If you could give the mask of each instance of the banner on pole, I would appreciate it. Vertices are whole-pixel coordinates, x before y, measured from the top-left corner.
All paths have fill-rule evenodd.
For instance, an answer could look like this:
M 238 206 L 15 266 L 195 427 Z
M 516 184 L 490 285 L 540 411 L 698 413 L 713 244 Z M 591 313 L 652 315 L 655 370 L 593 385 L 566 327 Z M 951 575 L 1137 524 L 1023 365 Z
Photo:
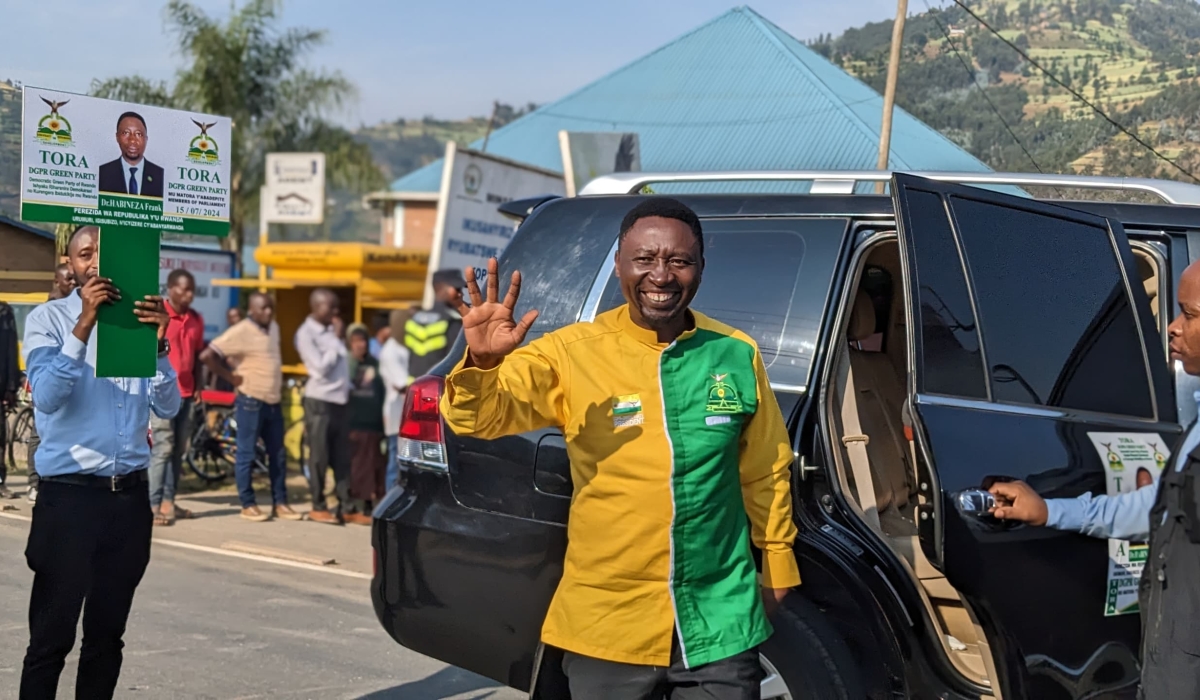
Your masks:
M 325 199 L 325 153 L 269 153 L 267 157 L 266 180 L 262 195 L 265 199 L 263 211 L 267 221 L 271 223 L 322 224 Z
M 228 118 L 115 101 L 27 86 L 23 90 L 21 218 L 25 220 L 145 229 L 194 234 L 226 235 L 229 231 L 231 122 Z

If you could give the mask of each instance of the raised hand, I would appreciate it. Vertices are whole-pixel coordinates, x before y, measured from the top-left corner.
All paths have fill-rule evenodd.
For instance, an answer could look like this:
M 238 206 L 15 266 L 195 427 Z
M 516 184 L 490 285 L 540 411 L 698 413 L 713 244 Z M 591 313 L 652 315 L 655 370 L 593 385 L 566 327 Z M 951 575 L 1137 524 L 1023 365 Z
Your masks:
M 535 309 L 527 312 L 518 323 L 514 321 L 513 311 L 519 297 L 521 278 L 519 271 L 512 272 L 511 285 L 502 303 L 498 301 L 498 263 L 494 257 L 488 260 L 488 274 L 486 284 L 486 299 L 481 295 L 473 268 L 466 268 L 465 277 L 471 301 L 469 308 L 460 298 L 457 308 L 462 317 L 463 331 L 467 343 L 470 365 L 484 369 L 497 367 L 505 357 L 519 347 L 539 314 Z

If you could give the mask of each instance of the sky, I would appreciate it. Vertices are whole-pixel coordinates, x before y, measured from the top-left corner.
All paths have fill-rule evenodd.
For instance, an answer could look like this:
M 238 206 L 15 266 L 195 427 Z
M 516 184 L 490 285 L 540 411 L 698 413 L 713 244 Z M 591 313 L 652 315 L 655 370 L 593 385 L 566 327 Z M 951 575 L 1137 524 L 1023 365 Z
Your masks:
M 310 56 L 308 67 L 339 71 L 358 86 L 357 101 L 332 119 L 349 127 L 430 115 L 448 120 L 488 114 L 494 99 L 515 105 L 550 102 L 620 67 L 727 11 L 736 0 L 606 0 L 566 3 L 561 0 L 441 0 L 437 2 L 406 0 L 291 0 L 282 3 L 282 25 L 328 30 L 327 42 Z M 163 23 L 163 0 L 59 0 L 53 3 L 0 0 L 7 30 L 0 46 L 0 77 L 34 86 L 85 93 L 93 79 L 139 74 L 152 79 L 169 80 L 182 62 Z M 891 17 L 896 10 L 896 0 L 757 0 L 749 6 L 800 40 Z M 192 0 L 212 17 L 228 17 L 231 0 Z M 910 12 L 925 11 L 922 3 L 910 3 Z

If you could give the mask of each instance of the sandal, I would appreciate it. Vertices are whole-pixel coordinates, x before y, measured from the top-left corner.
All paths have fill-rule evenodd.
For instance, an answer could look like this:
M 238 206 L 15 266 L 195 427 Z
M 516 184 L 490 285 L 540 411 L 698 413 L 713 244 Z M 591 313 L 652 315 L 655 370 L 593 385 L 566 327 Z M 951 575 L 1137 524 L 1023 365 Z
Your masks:
M 179 520 L 192 520 L 196 515 L 186 508 L 174 503 L 168 505 L 169 501 L 163 501 L 159 508 L 162 510 L 162 515 L 172 522 Z
M 173 519 L 166 515 L 160 512 L 153 512 L 153 526 L 170 526 L 174 524 Z

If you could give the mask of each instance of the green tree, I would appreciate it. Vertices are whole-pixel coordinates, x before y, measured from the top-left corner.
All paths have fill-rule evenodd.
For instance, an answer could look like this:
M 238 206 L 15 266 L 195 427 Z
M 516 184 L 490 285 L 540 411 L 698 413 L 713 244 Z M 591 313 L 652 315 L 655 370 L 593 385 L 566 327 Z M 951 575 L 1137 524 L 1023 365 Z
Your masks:
M 132 76 L 93 81 L 91 91 L 96 96 L 227 116 L 233 120 L 231 159 L 231 233 L 222 245 L 240 255 L 245 226 L 257 220 L 258 191 L 263 182 L 266 153 L 274 151 L 324 151 L 327 177 L 331 187 L 361 191 L 381 186 L 384 180 L 366 145 L 356 141 L 348 131 L 329 122 L 328 118 L 357 96 L 354 86 L 338 72 L 302 68 L 302 59 L 327 38 L 323 30 L 280 27 L 281 0 L 249 0 L 233 9 L 225 23 L 209 17 L 199 6 L 185 0 L 169 0 L 165 12 L 167 30 L 176 37 L 184 65 L 176 73 L 173 84 Z

